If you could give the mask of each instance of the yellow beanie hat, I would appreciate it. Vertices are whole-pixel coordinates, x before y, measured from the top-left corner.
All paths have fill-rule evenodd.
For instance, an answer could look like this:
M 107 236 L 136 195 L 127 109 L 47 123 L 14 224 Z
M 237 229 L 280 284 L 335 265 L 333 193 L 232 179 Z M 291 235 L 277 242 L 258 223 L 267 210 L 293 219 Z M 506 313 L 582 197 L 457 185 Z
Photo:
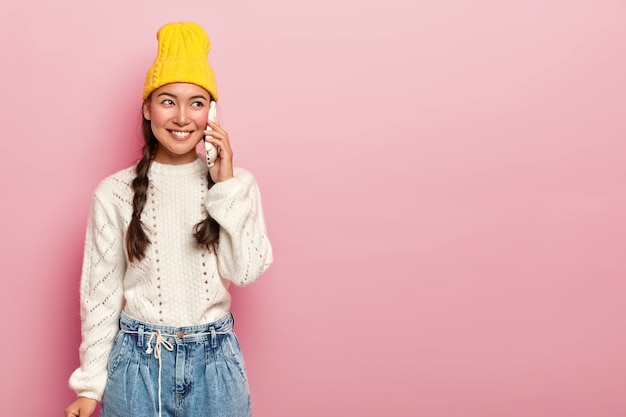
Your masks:
M 198 24 L 191 22 L 182 22 L 178 23 L 169 23 L 161 27 L 157 33 L 158 51 L 156 58 L 146 75 L 142 99 L 144 100 L 156 89 L 166 84 L 178 82 L 191 83 L 205 88 L 211 95 L 214 100 L 218 100 L 216 80 L 214 72 L 208 61 L 208 55 L 210 48 L 210 41 L 205 31 Z

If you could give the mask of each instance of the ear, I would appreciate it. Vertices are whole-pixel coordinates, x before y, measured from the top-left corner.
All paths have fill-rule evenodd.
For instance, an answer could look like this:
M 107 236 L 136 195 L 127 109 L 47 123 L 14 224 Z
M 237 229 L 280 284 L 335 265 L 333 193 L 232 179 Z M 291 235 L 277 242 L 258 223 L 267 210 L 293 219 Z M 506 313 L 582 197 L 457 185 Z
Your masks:
M 142 109 L 143 117 L 147 120 L 151 120 L 150 109 L 150 104 L 149 99 L 143 102 Z

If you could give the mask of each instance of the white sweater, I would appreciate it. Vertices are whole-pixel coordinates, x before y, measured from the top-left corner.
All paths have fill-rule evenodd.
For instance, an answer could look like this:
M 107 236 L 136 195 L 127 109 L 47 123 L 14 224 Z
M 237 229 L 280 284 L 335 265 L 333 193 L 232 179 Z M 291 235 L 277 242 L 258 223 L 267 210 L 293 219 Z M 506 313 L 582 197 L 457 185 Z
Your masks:
M 191 326 L 215 321 L 229 312 L 231 300 L 228 290 L 229 282 L 243 286 L 253 283 L 272 263 L 272 249 L 267 236 L 258 187 L 252 175 L 243 169 L 235 168 L 233 178 L 216 184 L 208 191 L 206 178 L 207 168 L 203 158 L 198 158 L 195 162 L 181 165 L 170 165 L 151 162 L 147 200 L 141 219 L 147 228 L 150 242 L 143 260 L 129 263 L 125 247 L 125 234 L 131 218 L 133 193 L 131 183 L 135 176 L 135 166 L 118 172 L 103 180 L 94 193 L 87 229 L 80 289 L 81 302 L 82 340 L 80 348 L 80 366 L 70 377 L 70 385 L 79 396 L 100 400 L 106 384 L 108 357 L 118 330 L 118 320 L 121 311 L 133 318 L 150 323 L 171 326 Z M 193 235 L 194 226 L 206 217 L 206 212 L 221 225 L 217 253 L 198 246 Z

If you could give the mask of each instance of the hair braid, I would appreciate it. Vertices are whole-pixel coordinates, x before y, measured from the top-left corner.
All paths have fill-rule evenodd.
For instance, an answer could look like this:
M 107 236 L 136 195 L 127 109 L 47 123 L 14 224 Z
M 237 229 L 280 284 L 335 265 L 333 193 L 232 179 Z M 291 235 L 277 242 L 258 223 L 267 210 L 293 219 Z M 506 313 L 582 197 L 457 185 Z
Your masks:
M 149 183 L 148 174 L 152 159 L 158 143 L 152 132 L 149 121 L 144 118 L 142 127 L 145 141 L 142 151 L 142 157 L 136 165 L 136 176 L 132 182 L 132 187 L 134 191 L 133 204 L 133 213 L 128 228 L 126 238 L 126 247 L 128 256 L 130 261 L 143 259 L 147 246 L 151 243 L 146 233 L 145 226 L 141 221 L 141 217 L 147 198 L 147 191 Z
M 210 250 L 214 250 L 219 238 L 219 230 L 220 232 L 219 224 L 207 214 L 206 218 L 194 226 L 194 236 L 198 245 L 205 246 Z M 211 176 L 209 171 L 207 177 L 208 189 L 211 189 L 215 183 Z

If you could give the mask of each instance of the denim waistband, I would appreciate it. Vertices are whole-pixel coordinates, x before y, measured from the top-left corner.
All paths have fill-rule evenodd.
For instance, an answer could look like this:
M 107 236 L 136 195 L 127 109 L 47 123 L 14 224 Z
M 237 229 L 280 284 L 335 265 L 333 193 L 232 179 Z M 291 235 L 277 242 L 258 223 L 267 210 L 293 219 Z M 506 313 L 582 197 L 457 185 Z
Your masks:
M 141 321 L 133 318 L 122 312 L 120 316 L 120 329 L 124 332 L 138 335 L 138 341 L 140 345 L 143 344 L 141 339 L 150 338 L 153 334 L 158 333 L 164 338 L 174 339 L 175 343 L 186 342 L 196 342 L 209 339 L 212 335 L 228 333 L 234 328 L 234 316 L 230 313 L 213 322 L 199 325 L 189 326 L 170 326 L 158 325 Z

